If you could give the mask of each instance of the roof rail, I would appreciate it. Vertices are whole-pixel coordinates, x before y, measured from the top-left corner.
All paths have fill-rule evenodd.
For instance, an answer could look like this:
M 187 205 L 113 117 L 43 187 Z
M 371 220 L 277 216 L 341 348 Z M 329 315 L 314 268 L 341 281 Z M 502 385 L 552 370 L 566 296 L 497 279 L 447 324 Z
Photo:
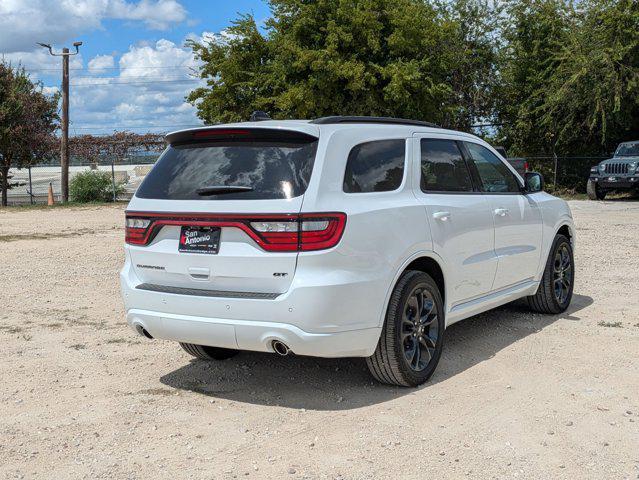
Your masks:
M 440 128 L 439 126 L 433 123 L 424 121 L 389 117 L 363 116 L 326 116 L 328 117 L 323 117 L 312 120 L 310 123 L 324 125 L 329 124 L 352 123 L 367 123 L 388 124 L 411 125 L 435 128 Z

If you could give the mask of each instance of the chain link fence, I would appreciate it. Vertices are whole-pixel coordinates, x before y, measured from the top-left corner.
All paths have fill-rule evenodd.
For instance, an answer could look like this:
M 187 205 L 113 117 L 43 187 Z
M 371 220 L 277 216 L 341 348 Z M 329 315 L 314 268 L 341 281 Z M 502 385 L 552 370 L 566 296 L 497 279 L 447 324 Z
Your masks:
M 53 192 L 54 201 L 61 202 L 61 167 L 58 163 L 35 164 L 29 167 L 9 170 L 9 182 L 11 186 L 8 192 L 8 205 L 47 204 L 50 185 Z M 90 170 L 108 171 L 114 185 L 123 185 L 123 193 L 118 194 L 114 200 L 129 200 L 141 182 L 158 158 L 159 154 L 149 154 L 129 157 L 123 160 L 116 160 L 112 158 L 101 158 L 94 162 L 72 161 L 69 170 L 69 182 L 79 173 Z
M 526 157 L 524 159 L 528 164 L 528 170 L 542 173 L 549 191 L 564 190 L 574 191 L 580 193 L 585 193 L 587 181 L 589 176 L 591 167 L 596 165 L 603 160 L 610 158 L 610 156 L 582 156 L 578 157 L 566 156 L 557 157 L 546 156 Z

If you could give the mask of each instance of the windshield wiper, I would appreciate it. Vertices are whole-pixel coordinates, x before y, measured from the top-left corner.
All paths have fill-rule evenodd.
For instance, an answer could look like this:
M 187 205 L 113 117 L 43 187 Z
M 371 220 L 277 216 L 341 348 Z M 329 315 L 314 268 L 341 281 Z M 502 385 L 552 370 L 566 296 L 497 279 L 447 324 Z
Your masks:
M 253 187 L 243 186 L 236 186 L 228 185 L 230 186 L 223 185 L 221 186 L 209 186 L 197 189 L 196 192 L 198 195 L 203 196 L 222 194 L 237 193 L 253 191 Z

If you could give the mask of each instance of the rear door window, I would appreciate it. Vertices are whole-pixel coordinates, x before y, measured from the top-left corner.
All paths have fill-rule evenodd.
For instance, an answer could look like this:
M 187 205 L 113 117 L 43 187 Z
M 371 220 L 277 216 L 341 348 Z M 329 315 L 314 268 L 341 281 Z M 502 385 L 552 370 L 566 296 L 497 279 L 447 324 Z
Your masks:
M 468 167 L 457 144 L 454 140 L 436 139 L 421 139 L 421 189 L 425 192 L 473 192 L 473 185 Z
M 317 138 L 293 132 L 278 135 L 248 132 L 244 135 L 237 135 L 230 138 L 217 138 L 179 144 L 169 146 L 137 190 L 136 196 L 142 198 L 180 200 L 253 200 L 286 199 L 302 195 L 306 190 L 312 172 L 317 146 Z M 235 191 L 227 187 L 243 187 L 243 191 Z M 226 186 L 228 191 L 222 193 L 210 193 L 222 191 Z
M 399 188 L 403 180 L 405 156 L 405 139 L 392 139 L 367 142 L 357 145 L 350 151 L 347 162 L 342 190 L 347 193 L 359 193 L 392 191 Z

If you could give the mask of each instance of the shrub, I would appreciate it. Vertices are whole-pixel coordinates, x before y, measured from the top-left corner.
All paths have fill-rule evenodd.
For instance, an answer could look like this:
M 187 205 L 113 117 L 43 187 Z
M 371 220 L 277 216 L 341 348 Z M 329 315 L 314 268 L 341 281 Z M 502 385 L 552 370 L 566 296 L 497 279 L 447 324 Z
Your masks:
M 69 191 L 71 199 L 76 202 L 86 203 L 87 202 L 108 202 L 113 201 L 113 190 L 112 177 L 109 172 L 96 170 L 92 171 L 81 172 L 71 178 Z M 122 193 L 124 189 L 122 184 L 116 184 L 116 196 Z

